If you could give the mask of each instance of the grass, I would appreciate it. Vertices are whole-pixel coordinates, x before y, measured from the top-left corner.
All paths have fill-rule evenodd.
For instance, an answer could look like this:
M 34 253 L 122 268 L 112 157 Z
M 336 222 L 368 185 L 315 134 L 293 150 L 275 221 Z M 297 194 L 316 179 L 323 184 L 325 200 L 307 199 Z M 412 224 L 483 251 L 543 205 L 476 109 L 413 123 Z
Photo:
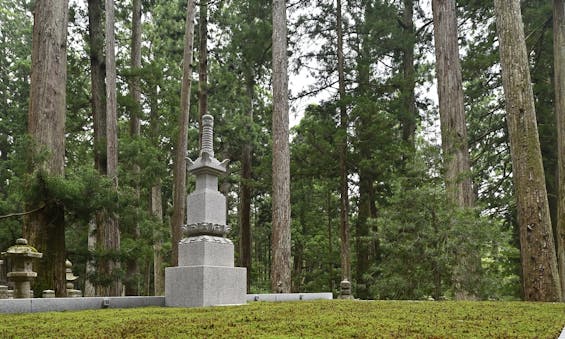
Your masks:
M 271 303 L 256 303 L 240 306 L 197 308 L 164 308 L 112 309 L 87 311 L 0 315 L 0 338 L 183 338 L 190 337 L 207 338 L 211 337 L 242 338 L 264 337 L 271 338 L 305 337 L 376 338 L 557 338 L 565 324 L 565 303 L 485 302 L 349 301 L 334 300 L 326 301 Z

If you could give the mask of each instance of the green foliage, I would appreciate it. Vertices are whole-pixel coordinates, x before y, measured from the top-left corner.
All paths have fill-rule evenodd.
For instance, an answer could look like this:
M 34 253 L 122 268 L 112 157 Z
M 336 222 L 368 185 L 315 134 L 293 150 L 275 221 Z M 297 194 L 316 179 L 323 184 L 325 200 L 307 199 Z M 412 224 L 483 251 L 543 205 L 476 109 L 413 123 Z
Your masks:
M 407 176 L 399 178 L 393 185 L 393 194 L 382 208 L 377 220 L 382 256 L 382 264 L 374 266 L 372 276 L 373 284 L 371 289 L 374 297 L 378 299 L 450 299 L 453 295 L 453 282 L 451 278 L 456 273 L 458 256 L 468 253 L 478 253 L 482 259 L 482 277 L 465 288 L 484 299 L 494 299 L 517 298 L 519 292 L 518 277 L 513 272 L 513 266 L 509 259 L 516 256 L 516 249 L 511 246 L 511 234 L 503 229 L 499 220 L 482 215 L 479 208 L 466 210 L 457 208 L 448 204 L 440 171 L 439 150 L 431 147 L 426 154 L 421 154 L 407 167 Z
M 434 337 L 467 338 L 487 337 L 504 338 L 556 338 L 560 333 L 565 321 L 565 308 L 564 304 L 503 302 L 392 302 L 388 301 L 370 302 L 348 301 L 311 301 L 307 302 L 267 303 L 258 302 L 243 306 L 179 309 L 173 308 L 110 309 L 105 310 L 14 315 L 0 315 L 0 337 L 33 337 L 37 338 L 66 337 L 96 338 L 209 337 L 312 337 L 337 338 L 351 337 L 408 338 Z
M 415 33 L 403 26 L 404 1 L 350 1 L 344 10 L 346 96 L 339 102 L 335 95 L 336 70 L 335 9 L 332 1 L 308 0 L 290 5 L 289 50 L 294 71 L 313 76 L 317 82 L 305 91 L 327 93 L 322 103 L 303 92 L 298 94 L 310 102 L 291 139 L 293 289 L 297 291 L 336 291 L 340 280 L 338 156 L 336 145 L 346 136 L 339 126 L 338 104 L 348 106 L 348 168 L 354 292 L 370 289 L 372 298 L 451 298 L 454 256 L 463 251 L 480 251 L 483 278 L 471 287 L 482 298 L 505 299 L 519 296 L 519 260 L 511 166 L 501 91 L 501 82 L 492 2 L 480 0 L 458 1 L 460 40 L 473 180 L 478 200 L 476 211 L 460 211 L 446 205 L 438 150 L 421 142 L 416 153 L 401 140 L 407 81 L 402 65 L 404 50 L 414 44 L 418 117 L 433 126 L 437 119 L 430 93 L 434 66 L 426 59 L 433 51 L 429 13 L 415 1 Z M 152 240 L 163 237 L 165 262 L 171 249 L 168 218 L 171 212 L 172 182 L 171 155 L 177 135 L 186 1 L 143 0 L 142 68 L 129 68 L 131 0 L 117 4 L 119 147 L 119 185 L 117 193 L 110 182 L 93 170 L 93 137 L 86 6 L 71 4 L 69 22 L 65 178 L 53 178 L 40 171 L 29 174 L 27 169 L 40 164 L 50 155 L 45 152 L 31 156 L 31 141 L 26 138 L 33 0 L 0 0 L 0 210 L 0 216 L 26 211 L 26 202 L 54 202 L 65 207 L 67 251 L 82 282 L 87 258 L 109 256 L 124 262 L 136 260 L 143 276 L 134 277 L 145 293 L 151 289 Z M 234 228 L 230 235 L 238 249 L 239 227 L 238 213 L 242 148 L 247 143 L 253 148 L 252 209 L 253 265 L 251 275 L 251 291 L 269 291 L 271 206 L 271 3 L 267 1 L 246 1 L 210 1 L 208 78 L 209 112 L 215 117 L 216 157 L 231 159 L 230 176 L 221 179 L 221 187 L 228 197 L 228 223 Z M 525 24 L 550 203 L 556 189 L 553 176 L 556 156 L 552 82 L 551 1 L 539 0 L 522 3 Z M 118 213 L 123 245 L 120 253 L 89 253 L 87 249 L 87 225 L 100 210 Z M 0 218 L 0 250 L 12 244 L 21 235 L 22 217 Z M 198 157 L 197 82 L 193 84 L 187 155 Z M 164 222 L 150 215 L 148 197 L 153 186 L 159 182 L 163 192 Z M 140 78 L 142 93 L 141 108 L 129 98 L 127 83 L 134 75 Z M 136 114 L 141 120 L 141 136 L 130 137 L 128 119 Z M 367 256 L 369 268 L 361 267 L 359 254 Z M 418 121 L 418 133 L 425 134 L 426 122 Z M 471 239 L 461 249 L 458 239 Z M 188 177 L 188 191 L 193 188 L 193 178 Z M 367 203 L 375 209 L 367 213 Z

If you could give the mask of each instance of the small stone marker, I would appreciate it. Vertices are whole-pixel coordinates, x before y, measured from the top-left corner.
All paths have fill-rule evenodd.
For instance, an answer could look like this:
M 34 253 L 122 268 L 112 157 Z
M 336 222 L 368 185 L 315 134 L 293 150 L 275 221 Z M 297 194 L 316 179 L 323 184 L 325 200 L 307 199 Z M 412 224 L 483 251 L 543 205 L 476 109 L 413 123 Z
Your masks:
M 346 279 L 340 282 L 340 294 L 339 299 L 353 299 L 353 297 L 351 289 L 351 283 Z
M 44 290 L 42 293 L 42 298 L 55 298 L 55 291 L 53 290 Z
M 33 297 L 30 287 L 30 283 L 37 275 L 37 273 L 32 271 L 32 260 L 35 258 L 41 258 L 43 254 L 38 252 L 35 248 L 29 245 L 26 239 L 21 238 L 16 240 L 16 245 L 10 247 L 6 252 L 2 252 L 2 256 L 9 259 L 12 265 L 13 271 L 8 273 L 7 276 L 9 280 L 14 282 L 14 290 L 13 294 L 14 298 L 29 298 Z
M 65 263 L 66 269 L 66 278 L 67 284 L 66 282 L 67 297 L 82 297 L 82 291 L 75 289 L 74 288 L 74 281 L 79 278 L 73 274 L 72 269 L 72 263 L 67 259 Z
M 185 237 L 179 242 L 179 266 L 166 268 L 165 275 L 165 302 L 167 306 L 178 306 L 182 307 L 224 305 L 229 304 L 244 304 L 246 300 L 246 269 L 234 267 L 234 246 L 231 240 L 225 237 L 230 229 L 226 222 L 226 197 L 218 191 L 218 176 L 226 172 L 228 161 L 219 162 L 214 156 L 213 145 L 213 117 L 205 114 L 202 118 L 203 129 L 202 140 L 202 147 L 199 158 L 194 161 L 188 160 L 188 171 L 196 176 L 196 190 L 187 196 L 187 224 L 183 228 Z

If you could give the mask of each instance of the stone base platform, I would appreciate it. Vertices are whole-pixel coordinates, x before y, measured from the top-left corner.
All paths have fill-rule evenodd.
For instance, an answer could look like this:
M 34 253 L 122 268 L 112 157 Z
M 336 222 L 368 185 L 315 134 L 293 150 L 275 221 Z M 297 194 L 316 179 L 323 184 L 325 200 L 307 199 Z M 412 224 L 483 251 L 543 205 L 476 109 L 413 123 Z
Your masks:
M 165 269 L 165 305 L 172 307 L 192 307 L 245 304 L 247 300 L 246 287 L 246 269 L 237 267 L 205 266 L 182 266 L 178 267 L 170 267 Z

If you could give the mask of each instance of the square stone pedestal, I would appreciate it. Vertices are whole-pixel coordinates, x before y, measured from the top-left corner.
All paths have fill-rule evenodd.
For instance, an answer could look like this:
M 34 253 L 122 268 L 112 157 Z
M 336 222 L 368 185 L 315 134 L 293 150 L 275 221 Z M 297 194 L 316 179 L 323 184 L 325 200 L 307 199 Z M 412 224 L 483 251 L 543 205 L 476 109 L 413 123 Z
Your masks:
M 179 266 L 166 268 L 165 273 L 165 306 L 180 307 L 191 307 L 225 305 L 246 304 L 246 268 L 234 267 L 233 252 L 233 244 L 228 239 L 204 236 L 202 237 L 183 239 L 179 245 Z

